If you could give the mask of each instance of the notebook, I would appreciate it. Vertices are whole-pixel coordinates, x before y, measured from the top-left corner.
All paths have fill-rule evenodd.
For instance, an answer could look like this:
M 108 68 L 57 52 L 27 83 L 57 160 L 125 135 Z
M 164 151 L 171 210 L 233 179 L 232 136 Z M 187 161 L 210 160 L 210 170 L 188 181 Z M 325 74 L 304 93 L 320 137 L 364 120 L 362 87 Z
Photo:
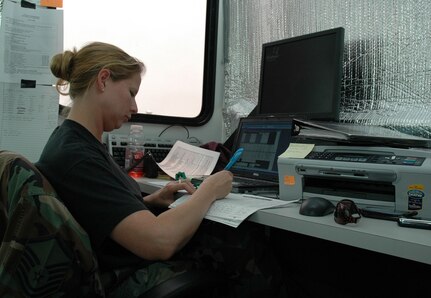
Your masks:
M 239 159 L 230 170 L 234 175 L 233 186 L 232 192 L 241 193 L 264 189 L 274 189 L 278 190 L 278 169 L 277 164 L 278 156 L 284 152 L 288 147 L 292 138 L 293 121 L 291 118 L 279 117 L 248 117 L 240 119 L 235 140 L 232 149 L 234 153 L 239 147 L 244 149 L 243 153 Z

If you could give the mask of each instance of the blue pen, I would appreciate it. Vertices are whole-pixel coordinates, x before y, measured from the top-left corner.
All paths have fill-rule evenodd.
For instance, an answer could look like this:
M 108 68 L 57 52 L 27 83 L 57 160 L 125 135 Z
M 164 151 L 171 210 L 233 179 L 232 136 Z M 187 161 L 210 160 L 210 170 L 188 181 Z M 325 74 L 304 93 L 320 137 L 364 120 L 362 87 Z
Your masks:
M 225 170 L 230 170 L 230 169 L 237 161 L 241 156 L 244 150 L 243 148 L 239 148 L 234 154 L 230 160 L 229 162 L 224 169 Z

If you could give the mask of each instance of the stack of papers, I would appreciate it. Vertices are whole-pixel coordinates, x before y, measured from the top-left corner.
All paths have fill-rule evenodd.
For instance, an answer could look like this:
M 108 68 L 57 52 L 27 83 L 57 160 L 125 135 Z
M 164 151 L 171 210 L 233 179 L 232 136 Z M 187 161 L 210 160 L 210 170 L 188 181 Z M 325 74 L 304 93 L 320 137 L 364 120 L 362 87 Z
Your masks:
M 226 198 L 215 201 L 207 212 L 205 218 L 214 221 L 234 227 L 238 227 L 247 217 L 259 210 L 268 208 L 281 207 L 297 201 L 285 201 L 261 196 L 244 194 L 237 194 L 231 193 Z M 170 177 L 175 178 L 176 173 L 181 172 L 185 173 L 187 178 L 198 177 L 211 174 L 221 153 L 197 147 L 180 141 L 177 141 L 164 160 L 157 165 Z M 186 193 L 169 206 L 170 208 L 174 208 L 189 199 L 191 195 Z M 149 182 L 163 187 L 168 181 L 160 182 Z
M 208 211 L 205 217 L 207 219 L 233 227 L 237 227 L 249 216 L 259 210 L 263 209 L 286 206 L 292 203 L 298 202 L 298 200 L 294 201 L 285 201 L 278 199 L 274 199 L 260 196 L 243 194 L 235 194 L 231 193 L 226 198 L 215 201 Z M 190 195 L 183 195 L 168 207 L 173 208 L 181 204 L 190 198 Z

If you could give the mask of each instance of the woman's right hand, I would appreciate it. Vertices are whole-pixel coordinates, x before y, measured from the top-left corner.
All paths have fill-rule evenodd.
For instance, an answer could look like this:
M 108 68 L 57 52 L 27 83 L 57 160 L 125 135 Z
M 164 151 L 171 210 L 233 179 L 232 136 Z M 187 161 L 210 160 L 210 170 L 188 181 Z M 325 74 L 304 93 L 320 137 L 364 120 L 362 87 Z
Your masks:
M 226 197 L 230 193 L 232 189 L 232 185 L 233 175 L 230 171 L 223 170 L 207 177 L 199 186 L 198 191 L 206 191 L 212 194 L 214 194 L 216 199 L 220 199 Z

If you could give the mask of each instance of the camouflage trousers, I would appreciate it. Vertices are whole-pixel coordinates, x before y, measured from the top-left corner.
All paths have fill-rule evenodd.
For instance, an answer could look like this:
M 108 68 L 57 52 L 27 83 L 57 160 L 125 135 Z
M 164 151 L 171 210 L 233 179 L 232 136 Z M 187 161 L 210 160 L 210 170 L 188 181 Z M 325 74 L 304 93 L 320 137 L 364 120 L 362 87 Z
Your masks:
M 228 278 L 229 284 L 224 287 L 223 292 L 214 293 L 212 297 L 286 297 L 286 289 L 283 283 L 279 263 L 276 259 L 268 242 L 268 235 L 265 227 L 251 222 L 244 222 L 238 228 L 234 228 L 210 221 L 204 221 L 195 235 L 186 247 L 168 262 L 159 262 L 138 270 L 129 278 L 119 286 L 113 294 L 113 297 L 136 297 L 158 284 L 187 270 L 194 269 L 213 270 L 222 274 Z

